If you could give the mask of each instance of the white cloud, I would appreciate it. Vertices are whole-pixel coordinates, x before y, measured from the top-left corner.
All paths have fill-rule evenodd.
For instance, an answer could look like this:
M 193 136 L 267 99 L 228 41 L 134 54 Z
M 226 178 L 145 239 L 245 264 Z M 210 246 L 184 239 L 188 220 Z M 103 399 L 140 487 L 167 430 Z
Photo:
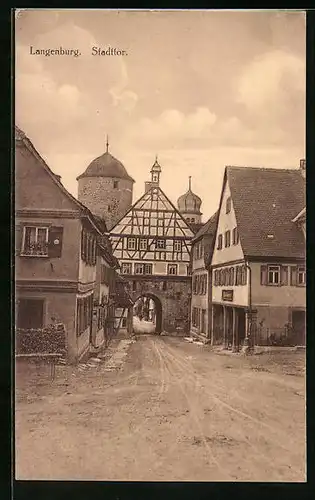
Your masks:
M 256 113 L 273 113 L 291 98 L 293 93 L 304 94 L 305 90 L 305 61 L 301 58 L 293 54 L 280 50 L 277 50 L 267 53 L 254 60 L 246 67 L 239 80 L 237 87 L 237 100 L 245 105 L 249 111 Z
M 130 132 L 130 139 L 139 141 L 143 144 L 150 146 L 174 143 L 182 143 L 188 140 L 199 139 L 208 139 L 212 133 L 212 130 L 217 118 L 215 114 L 205 107 L 197 107 L 193 113 L 185 114 L 176 109 L 167 109 L 155 118 L 141 118 Z

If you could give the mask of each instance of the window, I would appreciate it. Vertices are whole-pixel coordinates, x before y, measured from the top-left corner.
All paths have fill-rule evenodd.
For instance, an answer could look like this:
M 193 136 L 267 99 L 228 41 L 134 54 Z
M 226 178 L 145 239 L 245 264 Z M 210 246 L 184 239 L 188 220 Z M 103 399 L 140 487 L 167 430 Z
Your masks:
M 142 263 L 135 263 L 134 266 L 135 274 L 142 275 L 152 274 L 152 268 L 153 268 L 152 264 Z
M 233 286 L 234 286 L 234 267 L 230 268 L 230 285 Z
M 231 197 L 228 197 L 226 201 L 226 214 L 230 213 L 231 209 Z
M 144 218 L 144 222 L 143 220 L 144 226 L 149 226 L 149 223 L 150 219 L 148 218 Z
M 306 271 L 304 266 L 299 266 L 297 272 L 297 285 L 304 286 L 302 285 L 306 285 Z
M 112 210 L 112 209 L 111 205 L 108 205 L 108 212 L 111 212 Z
M 164 227 L 164 219 L 158 219 L 157 222 L 157 226 L 160 227 Z
M 233 245 L 234 245 L 238 244 L 239 240 L 239 236 L 237 227 L 236 226 L 233 230 Z
M 93 307 L 93 293 L 87 297 L 82 298 L 78 297 L 77 300 L 77 316 L 76 331 L 78 336 L 85 332 L 85 330 L 91 326 Z
M 122 263 L 121 268 L 121 270 L 122 274 L 132 274 L 132 264 L 130 263 Z
M 189 221 L 191 221 L 189 217 L 185 219 L 187 220 L 186 221 L 189 223 L 191 222 Z
M 113 182 L 113 188 L 116 189 L 118 188 L 118 182 L 119 181 L 115 180 Z
M 127 249 L 130 250 L 135 250 L 136 248 L 136 238 L 127 238 Z
M 237 266 L 236 269 L 235 284 L 236 286 L 241 285 L 241 266 Z
M 271 285 L 279 285 L 280 283 L 280 266 L 268 266 L 268 284 Z
M 17 327 L 23 329 L 35 329 L 43 327 L 44 309 L 44 300 L 38 299 L 20 299 L 17 303 Z
M 147 239 L 143 238 L 145 239 L 141 238 L 139 241 L 139 249 L 142 250 L 147 250 L 147 241 L 148 243 Z
M 191 218 L 190 222 L 193 223 L 195 222 L 195 218 Z
M 166 247 L 166 240 L 158 239 L 156 241 L 156 249 L 165 249 Z
M 229 247 L 230 245 L 230 230 L 229 230 L 225 232 L 225 247 Z
M 179 240 L 175 240 L 174 243 L 174 251 L 177 252 L 181 252 L 182 248 L 182 242 Z
M 168 264 L 168 275 L 177 275 L 178 273 L 178 268 L 177 264 Z
M 218 243 L 217 248 L 218 250 L 222 249 L 222 234 L 219 234 L 218 237 Z
M 25 226 L 23 229 L 22 255 L 37 256 L 48 256 L 48 227 L 41 227 Z
M 219 282 L 219 278 L 218 274 L 219 272 L 220 271 L 216 270 L 214 272 L 214 285 L 217 286 L 218 286 Z
M 205 275 L 207 274 L 203 275 L 202 280 L 202 292 L 200 292 L 204 295 L 206 295 L 207 291 L 207 275 Z

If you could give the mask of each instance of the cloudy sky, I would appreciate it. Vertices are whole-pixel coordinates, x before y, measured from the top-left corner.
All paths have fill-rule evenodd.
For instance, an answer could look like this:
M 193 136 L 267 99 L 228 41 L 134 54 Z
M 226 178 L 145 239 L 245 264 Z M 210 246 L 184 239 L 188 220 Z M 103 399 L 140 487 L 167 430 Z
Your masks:
M 151 11 L 41 10 L 27 9 L 16 15 L 15 39 L 16 45 L 16 124 L 24 130 L 53 171 L 61 175 L 63 184 L 72 194 L 77 195 L 76 176 L 83 172 L 90 161 L 104 152 L 107 132 L 109 134 L 110 152 L 122 161 L 135 180 L 134 201 L 141 195 L 156 153 L 162 167 L 161 187 L 174 202 L 187 189 L 188 176 L 192 175 L 192 188 L 203 200 L 204 222 L 217 208 L 225 165 L 239 165 L 296 168 L 305 154 L 305 18 L 303 12 L 190 11 L 164 12 Z M 51 48 L 80 49 L 80 57 L 30 55 L 30 45 L 34 50 Z M 127 56 L 91 56 L 92 46 L 104 48 L 111 47 L 127 51 Z

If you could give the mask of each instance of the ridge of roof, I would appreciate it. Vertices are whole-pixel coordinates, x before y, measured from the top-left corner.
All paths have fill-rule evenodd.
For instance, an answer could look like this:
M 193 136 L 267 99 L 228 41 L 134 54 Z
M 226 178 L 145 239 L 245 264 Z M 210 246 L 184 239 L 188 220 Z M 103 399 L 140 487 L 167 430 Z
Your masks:
M 37 150 L 32 142 L 23 130 L 16 125 L 15 126 L 15 130 L 16 134 L 15 139 L 21 141 L 34 156 L 38 159 L 40 163 L 58 187 L 78 208 L 82 211 L 84 215 L 88 217 L 97 230 L 103 233 L 107 231 L 106 225 L 104 220 L 105 229 L 100 227 L 100 223 L 89 209 L 78 200 L 65 188 L 61 182 L 59 175 L 53 172 Z

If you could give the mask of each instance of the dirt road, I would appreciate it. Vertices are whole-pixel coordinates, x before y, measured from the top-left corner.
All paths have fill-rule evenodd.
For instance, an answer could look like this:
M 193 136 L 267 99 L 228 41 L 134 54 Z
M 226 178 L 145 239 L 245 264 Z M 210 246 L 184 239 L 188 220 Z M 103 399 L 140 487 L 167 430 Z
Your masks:
M 305 481 L 305 399 L 304 354 L 292 353 L 245 357 L 241 355 L 227 356 L 215 354 L 208 348 L 187 343 L 182 339 L 142 335 L 131 346 L 121 371 L 107 372 L 104 364 L 85 373 L 76 372 L 65 387 L 61 374 L 54 383 L 33 386 L 17 381 L 16 424 L 16 478 L 21 479 L 57 479 L 165 481 Z

